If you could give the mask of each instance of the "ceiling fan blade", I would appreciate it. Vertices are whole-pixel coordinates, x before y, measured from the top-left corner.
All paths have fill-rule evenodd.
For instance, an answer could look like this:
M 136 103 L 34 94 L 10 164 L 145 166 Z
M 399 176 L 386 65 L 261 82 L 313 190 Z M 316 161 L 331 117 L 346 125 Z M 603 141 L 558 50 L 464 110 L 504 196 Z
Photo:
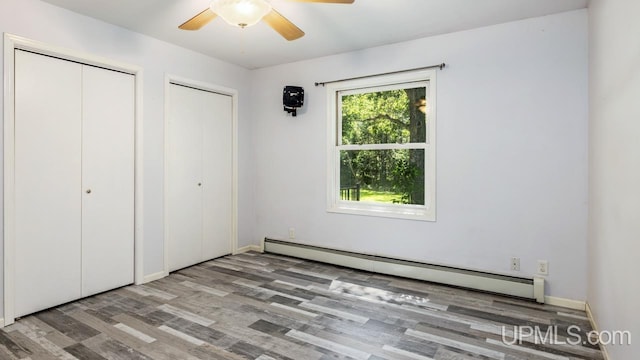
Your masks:
M 198 30 L 211 21 L 217 16 L 209 7 L 179 26 L 180 29 L 185 30 Z
M 350 4 L 354 3 L 355 0 L 290 0 L 288 1 L 300 2 L 319 3 L 335 3 L 346 4 Z
M 268 14 L 264 16 L 262 20 L 264 21 L 272 28 L 287 40 L 290 41 L 295 40 L 305 35 L 305 33 L 294 24 L 278 12 L 276 10 L 272 9 Z

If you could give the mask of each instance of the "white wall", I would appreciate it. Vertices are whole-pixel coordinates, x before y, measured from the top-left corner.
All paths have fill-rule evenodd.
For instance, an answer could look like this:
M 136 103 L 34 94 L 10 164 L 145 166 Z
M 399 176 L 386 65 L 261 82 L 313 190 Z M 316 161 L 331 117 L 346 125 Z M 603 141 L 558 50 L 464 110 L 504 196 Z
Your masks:
M 254 131 L 258 236 L 287 239 L 289 227 L 296 227 L 297 242 L 505 273 L 509 272 L 509 257 L 521 257 L 522 274 L 533 274 L 537 259 L 549 260 L 548 293 L 554 296 L 582 300 L 586 297 L 587 161 L 587 11 L 582 10 L 510 23 L 257 70 L 252 73 L 252 119 Z M 445 61 L 448 67 L 438 72 L 437 165 L 437 222 L 424 222 L 326 213 L 326 95 L 323 87 L 314 87 L 314 82 L 364 75 L 436 64 Z M 286 84 L 305 87 L 306 105 L 295 118 L 285 115 L 281 106 L 282 89 Z
M 588 301 L 600 330 L 630 330 L 633 336 L 634 346 L 608 346 L 611 359 L 636 359 L 640 350 L 637 344 L 640 333 L 640 283 L 637 277 L 640 272 L 640 139 L 640 24 L 636 19 L 640 11 L 640 2 L 625 0 L 604 1 L 592 1 L 590 5 L 589 28 L 590 127 L 589 156 L 590 160 L 589 183 L 590 210 L 589 215 L 589 266 Z
M 586 297 L 586 136 L 586 71 L 586 10 L 577 11 L 418 40 L 297 63 L 251 71 L 34 0 L 3 0 L 0 4 L 0 30 L 56 45 L 134 64 L 144 67 L 144 173 L 145 276 L 163 270 L 163 85 L 165 72 L 240 90 L 239 164 L 240 170 L 239 246 L 256 243 L 264 236 L 286 239 L 288 227 L 296 227 L 299 241 L 314 244 L 499 272 L 508 272 L 509 256 L 521 256 L 523 274 L 533 273 L 536 259 L 550 260 L 549 289 L 551 295 L 579 299 Z M 438 74 L 438 222 L 423 222 L 334 214 L 325 212 L 325 89 L 313 87 L 314 82 L 422 66 L 446 61 L 449 66 Z M 308 102 L 296 118 L 285 116 L 280 104 L 283 85 L 304 85 Z
M 239 192 L 239 246 L 246 245 L 255 239 L 253 232 L 254 217 L 253 208 L 253 188 L 250 164 L 251 155 L 251 128 L 247 122 L 248 90 L 250 72 L 243 68 L 216 60 L 194 52 L 46 4 L 36 0 L 1 0 L 0 5 L 0 32 L 6 32 L 55 45 L 144 67 L 144 86 L 143 90 L 144 120 L 144 274 L 149 275 L 163 270 L 163 132 L 164 77 L 167 73 L 237 89 L 239 93 L 239 171 L 240 179 L 239 188 L 248 190 Z M 0 290 L 0 314 L 3 308 L 3 294 Z M 2 267 L 0 267 L 0 283 L 2 280 Z M 4 60 L 0 59 L 0 70 Z M 0 103 L 0 114 L 4 110 Z M 2 249 L 0 245 L 0 260 Z

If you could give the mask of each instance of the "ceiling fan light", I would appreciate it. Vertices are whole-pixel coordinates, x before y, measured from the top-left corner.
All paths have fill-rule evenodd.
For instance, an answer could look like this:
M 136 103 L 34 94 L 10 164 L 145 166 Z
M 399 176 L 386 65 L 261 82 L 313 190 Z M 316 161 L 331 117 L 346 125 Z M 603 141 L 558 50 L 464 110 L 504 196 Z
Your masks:
M 210 4 L 211 10 L 231 25 L 237 26 L 242 28 L 253 25 L 260 21 L 263 17 L 271 11 L 271 6 L 266 0 L 215 0 Z

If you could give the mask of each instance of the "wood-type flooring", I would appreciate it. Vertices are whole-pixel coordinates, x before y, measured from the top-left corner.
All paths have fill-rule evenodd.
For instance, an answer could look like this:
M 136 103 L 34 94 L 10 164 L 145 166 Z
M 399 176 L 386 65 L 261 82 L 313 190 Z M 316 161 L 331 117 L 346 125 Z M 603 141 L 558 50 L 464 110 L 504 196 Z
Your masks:
M 326 359 L 435 359 L 439 360 L 468 359 L 604 359 L 598 347 L 589 343 L 586 335 L 591 329 L 585 312 L 401 278 L 365 272 L 282 256 L 251 252 L 217 259 L 178 271 L 165 278 L 139 286 L 128 286 L 27 316 L 0 330 L 0 359 L 85 359 L 89 360 L 118 359 L 255 359 L 260 360 L 283 359 L 305 360 Z M 514 336 L 521 330 L 524 336 Z

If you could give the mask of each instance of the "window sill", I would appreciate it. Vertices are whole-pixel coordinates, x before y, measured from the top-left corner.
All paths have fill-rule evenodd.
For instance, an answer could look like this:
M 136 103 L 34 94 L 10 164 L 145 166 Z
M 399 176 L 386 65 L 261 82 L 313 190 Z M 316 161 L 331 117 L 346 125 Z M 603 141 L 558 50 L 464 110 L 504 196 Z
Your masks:
M 423 221 L 435 221 L 435 214 L 427 208 L 423 206 L 399 205 L 380 205 L 372 203 L 364 203 L 348 202 L 342 201 L 327 208 L 327 212 L 334 213 L 357 215 L 379 217 Z

